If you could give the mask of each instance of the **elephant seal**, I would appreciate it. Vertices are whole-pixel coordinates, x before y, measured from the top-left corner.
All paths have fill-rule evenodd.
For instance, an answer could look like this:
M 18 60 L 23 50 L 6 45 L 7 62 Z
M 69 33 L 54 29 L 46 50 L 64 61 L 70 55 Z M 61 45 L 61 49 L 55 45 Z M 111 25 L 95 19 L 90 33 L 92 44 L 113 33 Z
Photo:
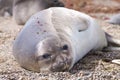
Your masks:
M 93 18 L 83 13 L 70 9 L 57 7 L 53 7 L 39 12 L 32 16 L 27 22 L 22 30 L 16 38 L 13 47 L 13 54 L 20 65 L 25 68 L 29 70 L 38 71 L 36 72 L 43 71 L 61 71 L 70 70 L 73 66 L 73 65 L 90 51 L 93 50 L 101 50 L 105 47 L 106 47 L 108 43 L 107 40 L 105 33 L 99 26 Z
M 58 0 L 14 0 L 13 7 L 13 18 L 16 22 L 17 24 L 21 25 L 25 24 L 28 19 L 34 14 L 37 12 L 41 11 L 42 10 L 50 7 L 54 7 L 58 6 L 59 7 L 63 7 L 64 6 L 63 3 Z
M 116 24 L 120 25 L 120 13 L 118 14 L 117 14 L 111 17 L 109 21 L 108 22 L 112 24 Z
M 12 16 L 12 10 L 13 0 L 0 0 L 0 16 L 6 16 L 7 13 L 9 16 Z

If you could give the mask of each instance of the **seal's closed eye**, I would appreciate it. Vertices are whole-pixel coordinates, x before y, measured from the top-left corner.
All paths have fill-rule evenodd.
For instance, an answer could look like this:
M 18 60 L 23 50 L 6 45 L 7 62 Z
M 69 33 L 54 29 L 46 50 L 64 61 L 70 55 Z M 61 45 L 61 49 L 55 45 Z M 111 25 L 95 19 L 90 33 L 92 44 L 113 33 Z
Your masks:
M 42 55 L 37 57 L 36 60 L 38 61 L 48 59 L 51 57 L 51 54 L 46 53 Z
M 47 53 L 41 56 L 45 59 L 46 59 L 50 57 L 52 55 Z

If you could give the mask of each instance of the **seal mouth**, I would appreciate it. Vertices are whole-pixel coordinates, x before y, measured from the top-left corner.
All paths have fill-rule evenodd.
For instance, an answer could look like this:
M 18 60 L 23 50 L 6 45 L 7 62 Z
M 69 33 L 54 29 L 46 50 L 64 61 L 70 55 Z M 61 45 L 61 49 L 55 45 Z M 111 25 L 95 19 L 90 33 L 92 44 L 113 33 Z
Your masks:
M 63 61 L 57 62 L 52 65 L 50 69 L 52 72 L 59 72 L 68 71 L 70 69 L 72 60 L 73 59 L 69 59 L 67 58 Z

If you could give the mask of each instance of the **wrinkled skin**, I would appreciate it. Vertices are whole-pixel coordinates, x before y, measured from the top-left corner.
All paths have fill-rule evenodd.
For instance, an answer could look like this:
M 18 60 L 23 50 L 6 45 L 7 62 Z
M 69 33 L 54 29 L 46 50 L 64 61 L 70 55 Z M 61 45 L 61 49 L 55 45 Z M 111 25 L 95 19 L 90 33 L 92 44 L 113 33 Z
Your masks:
M 61 41 L 57 41 L 60 39 L 54 38 L 49 38 L 44 40 L 36 47 L 40 47 L 36 49 L 40 49 L 35 51 L 37 51 L 36 60 L 37 58 L 38 62 L 40 67 L 40 71 L 62 71 L 69 70 L 71 66 L 70 66 L 72 62 L 72 58 L 71 53 L 72 52 L 71 49 L 71 45 L 68 45 L 70 44 L 66 41 L 67 42 Z

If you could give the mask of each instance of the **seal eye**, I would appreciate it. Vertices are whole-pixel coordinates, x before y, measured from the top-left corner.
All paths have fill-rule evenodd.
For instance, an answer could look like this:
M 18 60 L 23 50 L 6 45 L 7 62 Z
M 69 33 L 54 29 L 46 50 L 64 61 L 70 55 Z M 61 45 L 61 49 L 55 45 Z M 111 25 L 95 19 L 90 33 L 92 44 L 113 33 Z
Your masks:
M 41 56 L 45 59 L 46 59 L 50 57 L 52 55 L 47 53 Z
M 66 45 L 65 45 L 61 48 L 64 50 L 68 50 L 68 46 Z

